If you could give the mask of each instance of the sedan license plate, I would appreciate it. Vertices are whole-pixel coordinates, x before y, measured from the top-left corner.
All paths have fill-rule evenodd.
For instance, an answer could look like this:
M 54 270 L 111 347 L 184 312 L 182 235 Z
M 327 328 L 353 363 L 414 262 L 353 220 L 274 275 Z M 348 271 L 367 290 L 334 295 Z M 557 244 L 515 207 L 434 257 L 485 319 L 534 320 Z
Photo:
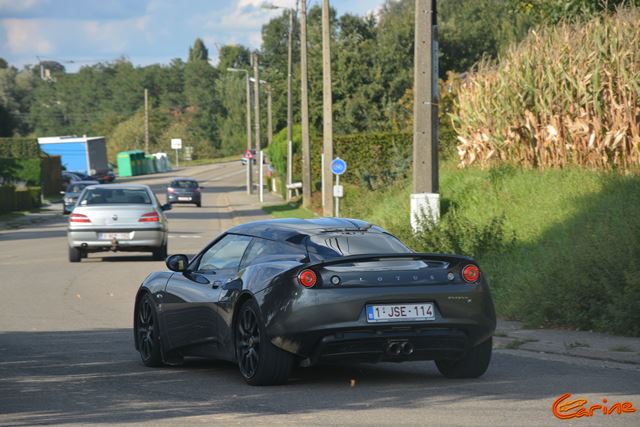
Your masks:
M 409 303 L 405 304 L 366 305 L 367 315 L 367 322 L 373 323 L 378 322 L 413 321 L 435 320 L 434 308 L 432 303 Z
M 181 201 L 191 201 L 192 198 L 190 197 L 178 197 L 178 200 Z
M 114 240 L 112 239 L 121 240 L 131 240 L 131 233 L 99 233 L 99 239 L 102 240 Z

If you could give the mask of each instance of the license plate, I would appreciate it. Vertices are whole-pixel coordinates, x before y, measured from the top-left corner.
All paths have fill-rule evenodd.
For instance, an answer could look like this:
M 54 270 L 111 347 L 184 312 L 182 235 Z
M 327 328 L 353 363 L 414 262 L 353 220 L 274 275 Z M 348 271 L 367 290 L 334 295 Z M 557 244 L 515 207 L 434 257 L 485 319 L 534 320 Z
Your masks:
M 367 322 L 384 322 L 407 321 L 415 321 L 434 320 L 435 318 L 433 303 L 408 303 L 406 304 L 367 305 Z
M 130 240 L 131 238 L 131 233 L 99 233 L 99 239 L 102 240 L 113 240 L 114 238 L 117 240 Z
M 178 200 L 181 201 L 191 201 L 192 198 L 190 197 L 178 197 Z

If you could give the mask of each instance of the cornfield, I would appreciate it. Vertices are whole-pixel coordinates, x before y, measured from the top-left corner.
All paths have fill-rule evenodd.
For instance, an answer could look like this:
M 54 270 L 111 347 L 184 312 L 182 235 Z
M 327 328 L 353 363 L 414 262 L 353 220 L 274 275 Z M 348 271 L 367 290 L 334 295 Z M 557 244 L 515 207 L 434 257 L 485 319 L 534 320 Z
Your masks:
M 458 136 L 458 151 L 461 167 L 478 164 L 484 167 L 497 162 L 514 162 L 527 167 L 554 168 L 575 164 L 591 168 L 632 170 L 640 167 L 640 8 L 626 7 L 611 15 L 604 15 L 580 24 L 565 23 L 531 32 L 521 44 L 510 48 L 496 64 L 486 61 L 481 62 L 462 84 L 452 122 Z

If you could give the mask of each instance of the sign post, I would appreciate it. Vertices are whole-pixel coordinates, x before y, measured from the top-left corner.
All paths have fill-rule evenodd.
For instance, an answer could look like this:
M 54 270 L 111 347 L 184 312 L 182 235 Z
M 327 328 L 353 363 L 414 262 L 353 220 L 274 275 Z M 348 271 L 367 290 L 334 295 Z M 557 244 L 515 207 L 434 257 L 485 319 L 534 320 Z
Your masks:
M 246 160 L 246 178 L 247 194 L 252 194 L 253 189 L 252 188 L 252 159 L 254 158 L 253 153 L 251 149 L 247 149 L 244 155 L 244 157 Z
M 182 139 L 178 138 L 172 138 L 171 141 L 171 148 L 175 150 L 176 154 L 176 167 L 179 167 L 179 158 L 178 151 L 183 148 L 182 147 Z
M 347 163 L 343 160 L 338 157 L 331 162 L 331 171 L 336 177 L 336 183 L 333 187 L 333 193 L 335 200 L 335 217 L 339 218 L 339 200 L 343 197 L 344 193 L 343 187 L 340 183 L 340 176 L 346 172 L 347 168 Z

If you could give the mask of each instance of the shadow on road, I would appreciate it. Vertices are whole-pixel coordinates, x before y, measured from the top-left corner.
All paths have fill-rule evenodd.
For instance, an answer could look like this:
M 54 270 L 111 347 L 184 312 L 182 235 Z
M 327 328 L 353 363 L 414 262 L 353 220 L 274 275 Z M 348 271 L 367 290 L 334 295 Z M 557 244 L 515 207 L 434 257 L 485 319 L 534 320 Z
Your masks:
M 0 334 L 0 349 L 5 356 L 0 364 L 0 421 L 18 425 L 77 423 L 82 424 L 171 420 L 178 417 L 195 416 L 234 417 L 245 423 L 254 423 L 251 417 L 274 414 L 306 414 L 321 411 L 349 410 L 357 417 L 360 410 L 418 408 L 433 405 L 447 405 L 475 399 L 510 401 L 542 399 L 551 401 L 564 392 L 613 394 L 636 393 L 640 373 L 607 369 L 593 369 L 585 379 L 584 368 L 566 363 L 529 359 L 497 353 L 488 374 L 477 380 L 446 380 L 439 375 L 431 362 L 307 368 L 296 370 L 288 385 L 277 387 L 251 387 L 244 383 L 234 364 L 193 360 L 181 367 L 145 368 L 133 348 L 132 332 L 128 329 L 98 330 L 50 332 L 10 332 Z M 355 388 L 349 385 L 355 379 Z

